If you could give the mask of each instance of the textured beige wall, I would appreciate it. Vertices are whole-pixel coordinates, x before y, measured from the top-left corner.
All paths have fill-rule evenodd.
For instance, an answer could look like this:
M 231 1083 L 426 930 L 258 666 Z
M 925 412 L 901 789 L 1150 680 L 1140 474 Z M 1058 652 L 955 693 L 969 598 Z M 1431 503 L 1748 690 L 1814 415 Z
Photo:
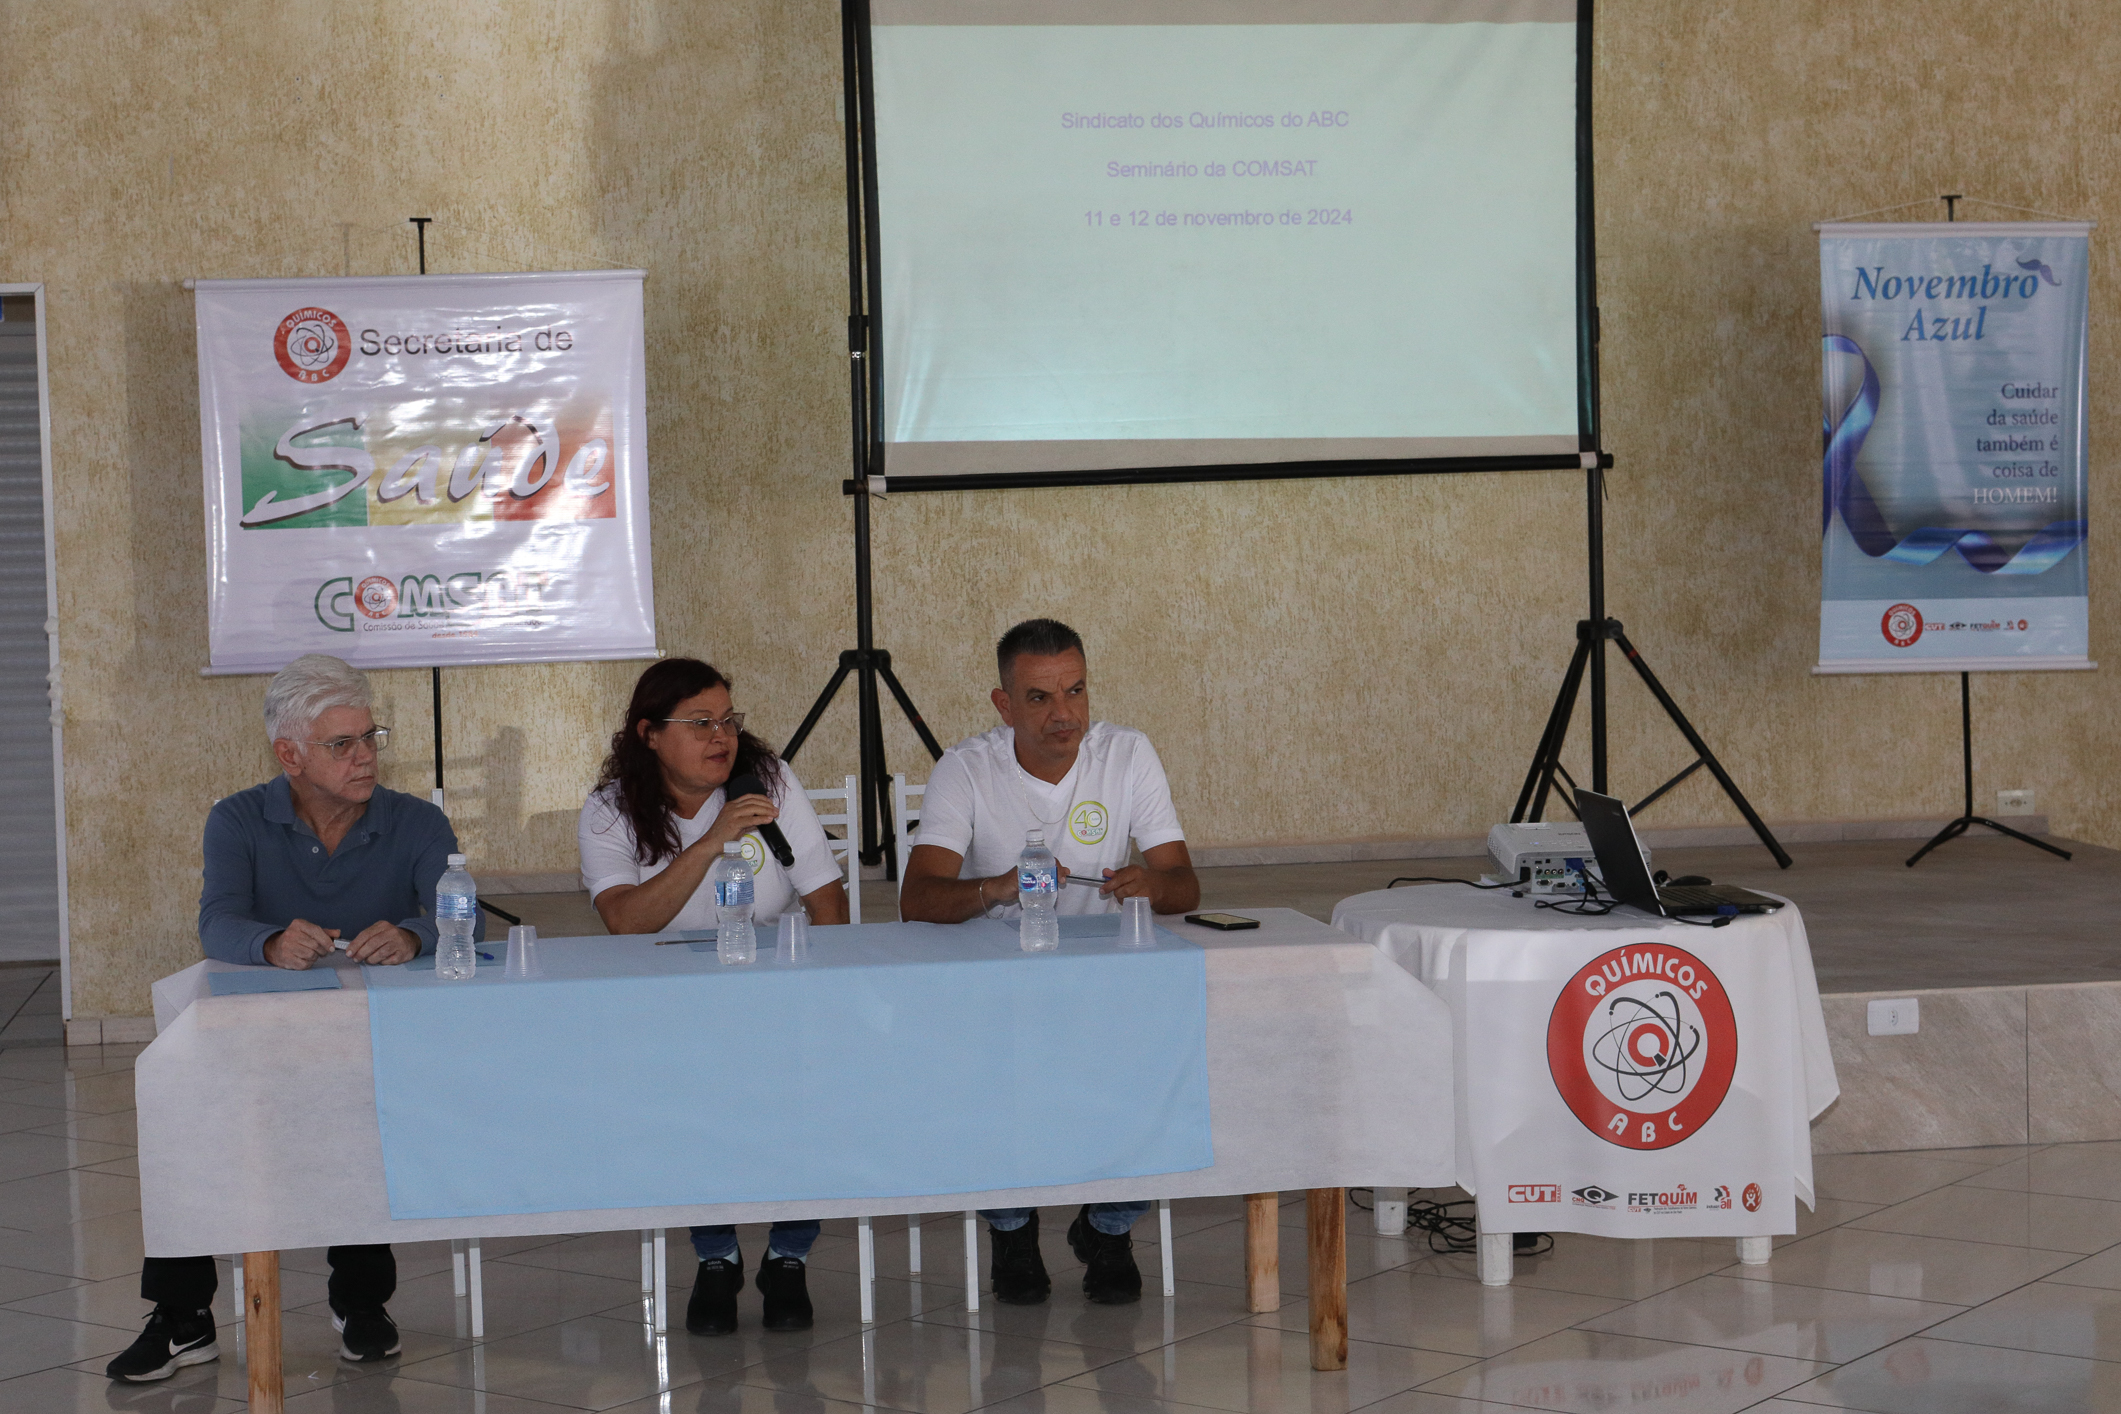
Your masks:
M 266 775 L 256 679 L 207 680 L 193 328 L 181 277 L 397 273 L 413 267 L 409 215 L 430 215 L 437 271 L 637 265 L 649 270 L 650 443 L 661 643 L 723 662 L 767 736 L 785 738 L 852 635 L 845 438 L 843 226 L 835 7 L 753 0 L 411 5 L 0 2 L 0 279 L 46 282 L 50 329 L 77 1012 L 144 1014 L 149 981 L 192 957 L 200 820 L 209 799 Z M 1817 469 L 1814 220 L 1950 191 L 2092 217 L 2115 171 L 2121 25 L 2110 4 L 1908 0 L 1872 5 L 1611 0 L 1599 8 L 1599 185 L 1613 606 L 1770 819 L 1941 815 L 1956 806 L 1956 686 L 1949 678 L 1814 679 Z M 1477 833 L 1508 809 L 1582 612 L 1582 494 L 1576 476 L 1527 474 L 896 497 L 876 510 L 879 637 L 944 741 L 987 725 L 988 644 L 1008 622 L 1037 611 L 1069 618 L 1091 639 L 1100 714 L 1148 729 L 1163 750 L 1190 835 L 1200 843 Z M 633 669 L 587 665 L 448 672 L 451 809 L 479 867 L 503 872 L 571 868 L 572 820 Z M 2033 786 L 2061 831 L 2121 844 L 2121 811 L 2099 770 L 2121 735 L 2102 674 L 1982 678 L 1977 684 L 1982 787 Z M 1641 692 L 1615 674 L 1615 782 L 1637 795 L 1687 759 Z M 430 749 L 423 673 L 379 673 L 383 717 L 402 729 L 385 779 L 424 790 Z M 2094 333 L 2095 536 L 2105 544 L 2114 350 Z M 849 769 L 853 713 L 845 697 L 798 764 L 814 782 Z M 1701 777 L 1656 808 L 1657 824 L 1731 818 Z M 2093 656 L 2114 653 L 2112 596 L 2095 599 Z M 893 764 L 920 766 L 911 732 L 889 718 Z M 2102 275 L 2094 329 L 2116 311 Z

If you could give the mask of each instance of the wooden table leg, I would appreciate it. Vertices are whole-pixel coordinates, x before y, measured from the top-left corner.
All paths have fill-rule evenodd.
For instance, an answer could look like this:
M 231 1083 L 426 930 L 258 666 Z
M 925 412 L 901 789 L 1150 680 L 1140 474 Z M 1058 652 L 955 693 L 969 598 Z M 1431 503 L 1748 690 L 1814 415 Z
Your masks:
M 1248 1312 L 1259 1313 L 1278 1311 L 1280 1305 L 1278 1262 L 1279 1254 L 1278 1193 L 1246 1194 L 1245 1268 Z
M 279 1256 L 277 1251 L 248 1252 L 243 1255 L 246 1351 L 249 1380 L 249 1407 L 253 1414 L 282 1414 L 284 1403 Z
M 1311 1365 L 1315 1371 L 1345 1370 L 1347 1363 L 1347 1306 L 1345 1228 L 1345 1190 L 1340 1188 L 1309 1189 L 1307 1212 Z

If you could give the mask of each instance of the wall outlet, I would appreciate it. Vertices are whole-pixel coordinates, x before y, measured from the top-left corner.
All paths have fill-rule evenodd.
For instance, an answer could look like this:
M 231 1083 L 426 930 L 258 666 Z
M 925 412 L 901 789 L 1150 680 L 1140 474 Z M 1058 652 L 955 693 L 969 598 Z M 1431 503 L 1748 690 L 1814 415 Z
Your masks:
M 2035 814 L 2035 793 L 2031 788 L 1997 790 L 1997 815 L 2002 816 L 2024 816 Z
M 1874 1036 L 1919 1034 L 1919 1000 L 1914 998 L 1869 1001 L 1867 1008 L 1868 1034 Z

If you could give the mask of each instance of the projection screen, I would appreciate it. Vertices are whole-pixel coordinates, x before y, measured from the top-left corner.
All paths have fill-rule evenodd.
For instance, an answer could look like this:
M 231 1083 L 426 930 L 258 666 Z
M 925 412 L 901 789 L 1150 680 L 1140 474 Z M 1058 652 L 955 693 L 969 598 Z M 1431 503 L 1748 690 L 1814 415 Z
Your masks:
M 1124 480 L 1112 473 L 1288 467 L 1423 470 L 1568 465 L 1595 440 L 1595 395 L 1585 365 L 1591 307 L 1585 84 L 1580 86 L 1578 0 L 870 0 L 868 22 L 871 371 L 881 466 L 893 479 Z

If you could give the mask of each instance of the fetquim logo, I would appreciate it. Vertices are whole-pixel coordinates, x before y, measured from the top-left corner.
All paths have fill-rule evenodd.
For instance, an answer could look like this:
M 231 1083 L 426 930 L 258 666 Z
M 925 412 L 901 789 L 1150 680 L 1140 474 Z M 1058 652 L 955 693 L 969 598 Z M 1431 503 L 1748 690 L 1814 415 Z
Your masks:
M 1722 1104 L 1734 1076 L 1738 1038 L 1733 1009 L 1723 985 L 1701 959 L 1679 948 L 1658 944 L 1636 944 L 1613 949 L 1591 960 L 1564 986 L 1549 1018 L 1548 1051 L 1550 1074 L 1564 1103 L 1585 1127 L 1612 1144 L 1635 1150 L 1663 1149 L 1681 1143 L 1708 1122 Z
M 286 374 L 299 382 L 314 384 L 330 380 L 346 367 L 353 349 L 351 335 L 347 325 L 332 311 L 319 307 L 305 307 L 289 313 L 274 330 L 273 348 L 276 360 Z

